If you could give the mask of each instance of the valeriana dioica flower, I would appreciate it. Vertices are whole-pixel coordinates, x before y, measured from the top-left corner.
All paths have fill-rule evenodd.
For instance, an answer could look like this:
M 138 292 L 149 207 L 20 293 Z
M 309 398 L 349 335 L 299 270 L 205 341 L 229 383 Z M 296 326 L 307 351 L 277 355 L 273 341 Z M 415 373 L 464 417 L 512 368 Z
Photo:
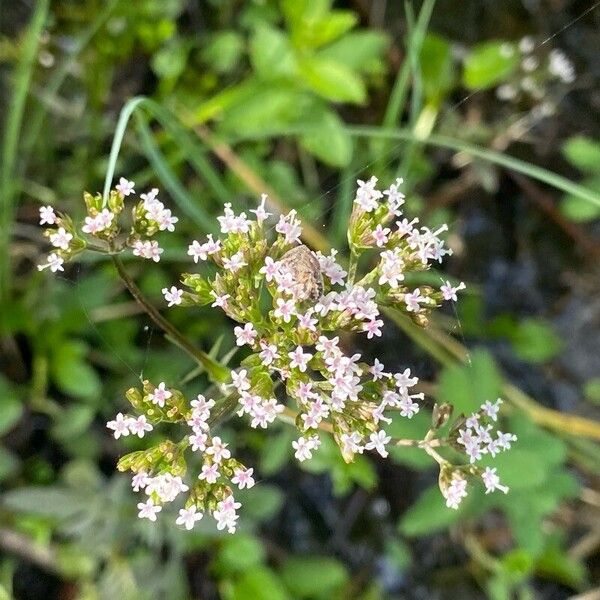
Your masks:
M 128 390 L 126 396 L 136 415 L 119 413 L 107 425 L 116 438 L 132 435 L 141 438 L 164 422 L 181 425 L 180 441 L 163 438 L 155 446 L 122 456 L 117 468 L 133 471 L 132 488 L 148 497 L 137 505 L 140 517 L 155 521 L 165 504 L 186 496 L 175 522 L 188 530 L 208 512 L 215 519 L 217 528 L 235 532 L 240 504 L 234 498 L 233 489 L 251 488 L 255 484 L 254 471 L 237 460 L 214 428 L 222 415 L 235 413 L 252 428 L 265 429 L 281 415 L 294 422 L 299 435 L 291 444 L 297 461 L 308 461 L 319 448 L 322 431 L 331 432 L 345 462 L 368 450 L 386 458 L 392 445 L 421 447 L 440 466 L 439 486 L 449 508 L 457 508 L 468 492 L 469 480 L 479 479 L 488 494 L 496 490 L 507 493 L 494 468 L 477 466 L 480 459 L 509 449 L 516 436 L 494 430 L 501 401 L 487 402 L 469 418 L 462 415 L 447 429 L 453 407 L 435 404 L 430 428 L 423 440 L 394 440 L 385 430 L 394 413 L 408 420 L 420 411 L 425 396 L 417 390 L 418 378 L 409 371 L 390 373 L 377 358 L 372 365 L 345 350 L 339 334 L 350 331 L 375 344 L 383 329 L 382 307 L 400 311 L 422 327 L 428 323 L 428 315 L 444 301 L 455 301 L 465 283 L 444 282 L 439 289 L 427 285 L 409 286 L 406 274 L 427 269 L 450 252 L 439 235 L 448 229 L 444 226 L 433 231 L 402 215 L 404 200 L 401 178 L 384 191 L 378 191 L 375 177 L 359 182 L 348 229 L 349 263 L 344 267 L 337 259 L 337 251 L 314 252 L 300 242 L 303 228 L 295 210 L 275 218 L 266 209 L 268 198 L 263 194 L 258 208 L 237 215 L 228 203 L 218 220 L 222 237 L 189 241 L 190 272 L 162 290 L 166 308 L 206 305 L 224 312 L 233 322 L 235 342 L 245 356 L 233 371 L 194 349 L 142 296 L 120 267 L 119 272 L 134 295 L 159 325 L 184 341 L 181 345 L 204 365 L 215 384 L 190 400 L 170 382 L 143 381 L 141 387 Z M 56 227 L 45 231 L 53 249 L 46 264 L 52 271 L 63 270 L 63 264 L 85 248 L 116 255 L 129 249 L 141 258 L 159 261 L 162 250 L 153 236 L 173 230 L 178 220 L 158 199 L 158 189 L 143 193 L 133 207 L 129 224 L 123 224 L 124 198 L 135 194 L 135 184 L 123 178 L 104 202 L 101 196 L 84 195 L 88 214 L 79 228 L 70 218 L 47 207 L 40 208 L 41 223 Z M 443 456 L 445 446 L 465 456 L 457 465 Z

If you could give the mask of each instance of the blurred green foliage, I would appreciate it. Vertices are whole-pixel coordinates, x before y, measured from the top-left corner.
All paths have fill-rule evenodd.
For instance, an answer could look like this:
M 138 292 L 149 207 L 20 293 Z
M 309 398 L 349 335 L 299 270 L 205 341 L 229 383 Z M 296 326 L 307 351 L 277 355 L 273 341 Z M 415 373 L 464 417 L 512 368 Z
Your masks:
M 155 302 L 185 257 L 180 250 L 189 239 L 215 230 L 214 218 L 226 200 L 241 206 L 259 193 L 242 174 L 220 164 L 196 128 L 207 125 L 217 141 L 225 142 L 259 182 L 264 180 L 289 208 L 295 208 L 333 245 L 341 242 L 352 199 L 352 181 L 369 170 L 385 181 L 402 174 L 410 190 L 409 207 L 431 226 L 454 217 L 451 208 L 430 204 L 417 190 L 436 190 L 458 160 L 470 179 L 492 194 L 499 189 L 500 168 L 461 153 L 426 150 L 423 143 L 436 129 L 458 141 L 490 146 L 523 114 L 503 111 L 487 96 L 491 114 L 478 123 L 448 106 L 472 92 L 485 92 L 508 80 L 519 67 L 518 53 L 506 54 L 507 40 L 486 40 L 455 52 L 455 39 L 427 31 L 433 2 L 408 4 L 406 15 L 391 11 L 403 30 L 371 28 L 352 2 L 336 9 L 329 0 L 233 1 L 140 0 L 136 2 L 87 0 L 83 2 L 51 2 L 47 16 L 40 2 L 28 30 L 16 12 L 14 36 L 2 38 L 0 60 L 11 65 L 13 108 L 8 112 L 3 153 L 3 228 L 15 237 L 2 243 L 3 261 L 12 260 L 2 295 L 2 359 L 0 427 L 0 527 L 18 536 L 19 545 L 0 557 L 0 598 L 9 597 L 32 579 L 21 568 L 27 563 L 74 584 L 78 598 L 161 598 L 218 597 L 235 600 L 302 598 L 404 598 L 401 587 L 386 588 L 383 564 L 401 581 L 403 577 L 426 578 L 414 553 L 418 540 L 441 539 L 460 568 L 466 559 L 454 546 L 462 546 L 477 566 L 477 582 L 490 598 L 527 597 L 540 577 L 577 591 L 589 583 L 585 562 L 567 552 L 567 529 L 551 518 L 565 501 L 577 499 L 588 470 L 598 474 L 598 445 L 576 443 L 569 431 L 546 431 L 518 406 L 508 406 L 506 428 L 519 434 L 518 445 L 494 463 L 512 492 L 506 496 L 472 492 L 458 512 L 446 510 L 428 460 L 418 449 L 393 448 L 391 472 L 366 455 L 347 465 L 325 435 L 321 452 L 298 468 L 290 453 L 291 431 L 281 422 L 266 434 L 225 423 L 223 437 L 253 460 L 263 481 L 244 498 L 243 526 L 235 537 L 219 536 L 203 520 L 191 534 L 162 522 L 157 528 L 137 520 L 128 480 L 112 472 L 120 451 L 104 430 L 104 421 L 123 406 L 122 392 L 141 377 L 182 381 L 195 393 L 205 382 L 190 360 L 157 333 L 123 290 L 109 265 L 86 260 L 61 279 L 35 271 L 44 247 L 35 225 L 38 205 L 49 203 L 81 216 L 81 193 L 101 189 L 115 129 L 124 139 L 115 167 L 143 188 L 161 184 L 184 217 L 159 266 L 126 265 L 144 292 Z M 483 346 L 505 343 L 527 368 L 548 364 L 560 354 L 563 342 L 546 319 L 504 313 L 487 318 L 480 296 L 471 295 L 460 306 L 460 334 Z M 436 375 L 434 397 L 467 414 L 483 401 L 501 396 L 505 378 L 490 351 L 475 349 L 466 363 L 446 363 Z M 226 320 L 199 308 L 190 320 L 175 310 L 168 317 L 225 363 L 231 358 L 232 336 Z M 592 196 L 599 198 L 600 144 L 594 139 L 574 135 L 561 148 Z M 354 137 L 348 124 L 386 125 L 380 132 L 406 125 L 412 137 L 410 143 Z M 574 222 L 597 219 L 600 204 L 569 193 L 559 207 Z M 388 431 L 397 437 L 420 438 L 429 426 L 424 412 L 412 420 L 395 419 Z M 138 102 L 132 122 L 116 124 L 121 106 L 138 93 L 150 99 Z M 405 365 L 396 340 L 387 341 L 394 369 Z M 476 533 L 486 528 L 501 541 L 484 548 Z M 598 404 L 598 379 L 588 380 L 585 395 Z M 371 499 L 357 525 L 354 503 Z M 136 439 L 126 439 L 128 451 L 138 448 Z M 393 479 L 393 495 L 386 491 L 386 477 Z M 305 491 L 315 481 L 321 495 Z M 462 577 L 475 589 L 465 567 Z M 328 544 L 323 530 L 333 530 Z

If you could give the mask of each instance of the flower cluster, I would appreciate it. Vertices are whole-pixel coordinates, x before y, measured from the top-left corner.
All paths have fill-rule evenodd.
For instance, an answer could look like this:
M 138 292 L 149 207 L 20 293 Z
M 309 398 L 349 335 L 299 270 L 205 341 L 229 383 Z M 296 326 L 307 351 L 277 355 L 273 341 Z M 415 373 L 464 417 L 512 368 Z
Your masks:
M 522 100 L 528 100 L 538 103 L 546 96 L 546 87 L 553 82 L 559 82 L 566 85 L 573 84 L 576 75 L 573 64 L 561 49 L 552 49 L 549 53 L 541 55 L 533 37 L 525 36 L 517 44 L 505 43 L 501 49 L 503 55 L 508 58 L 519 55 L 519 68 L 509 81 L 499 86 L 495 91 L 499 100 L 510 102 L 518 102 Z M 553 111 L 553 107 L 546 102 L 537 106 L 537 112 L 549 114 Z
M 467 477 L 482 477 L 488 491 L 504 489 L 493 469 L 482 472 L 472 462 L 509 447 L 514 438 L 500 433 L 493 439 L 488 421 L 495 421 L 499 404 L 484 405 L 480 412 L 450 429 L 449 437 L 440 437 L 441 428 L 450 418 L 451 406 L 435 407 L 431 428 L 423 440 L 395 440 L 384 430 L 394 416 L 410 419 L 422 408 L 424 397 L 411 370 L 393 372 L 376 359 L 371 365 L 347 347 L 344 332 L 362 334 L 369 340 L 382 335 L 385 311 L 399 311 L 421 326 L 427 325 L 429 314 L 445 301 L 455 301 L 464 283 L 443 282 L 440 288 L 410 285 L 407 274 L 425 270 L 451 252 L 441 237 L 447 226 L 433 230 L 403 216 L 402 179 L 381 192 L 374 177 L 365 181 L 359 180 L 348 229 L 349 264 L 340 264 L 336 250 L 316 253 L 301 243 L 302 225 L 295 210 L 280 216 L 268 227 L 267 197 L 263 195 L 252 219 L 227 204 L 218 220 L 222 236 L 190 241 L 188 250 L 191 266 L 213 263 L 199 272 L 182 273 L 180 283 L 162 289 L 168 307 L 211 306 L 223 311 L 234 323 L 235 344 L 244 355 L 235 369 L 213 373 L 214 386 L 190 401 L 180 391 L 161 382 L 156 386 L 145 380 L 141 389 L 132 388 L 125 395 L 139 416 L 119 415 L 107 424 L 117 438 L 130 435 L 144 436 L 162 422 L 180 424 L 186 432 L 178 443 L 164 438 L 155 446 L 123 456 L 117 468 L 134 472 L 132 489 L 146 492 L 147 500 L 138 504 L 139 516 L 154 521 L 164 504 L 188 493 L 176 523 L 190 530 L 205 513 L 213 515 L 219 529 L 235 532 L 240 504 L 233 496 L 232 487 L 249 488 L 254 485 L 253 471 L 233 457 L 229 445 L 212 431 L 221 415 L 235 413 L 253 428 L 267 429 L 280 415 L 294 422 L 299 434 L 291 446 L 297 461 L 309 461 L 320 446 L 320 430 L 331 432 L 345 462 L 371 450 L 386 458 L 392 445 L 412 445 L 425 451 L 440 465 L 440 486 L 448 505 L 455 508 L 466 493 Z M 157 190 L 144 194 L 133 210 L 133 222 L 129 235 L 121 236 L 117 223 L 124 197 L 134 193 L 134 184 L 122 178 L 104 209 L 99 198 L 86 197 L 90 221 L 83 227 L 108 223 L 92 234 L 108 246 L 93 249 L 115 253 L 132 247 L 135 255 L 158 260 L 160 251 L 149 238 L 159 231 L 171 231 L 177 219 L 157 199 Z M 77 236 L 67 217 L 62 217 L 54 239 L 59 252 L 68 252 Z M 472 463 L 454 466 L 437 451 L 445 446 L 459 450 Z M 44 222 L 55 225 L 54 212 L 44 209 Z M 193 477 L 189 464 L 200 463 Z

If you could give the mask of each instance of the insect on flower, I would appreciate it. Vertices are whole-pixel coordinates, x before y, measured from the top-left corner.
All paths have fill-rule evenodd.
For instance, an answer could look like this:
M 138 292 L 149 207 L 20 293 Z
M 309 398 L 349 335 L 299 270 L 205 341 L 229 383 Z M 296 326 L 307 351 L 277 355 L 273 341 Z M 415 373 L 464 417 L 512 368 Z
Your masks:
M 287 271 L 291 274 L 295 287 L 295 291 L 296 297 L 300 300 L 310 299 L 316 301 L 322 296 L 323 290 L 323 281 L 321 269 L 319 262 L 313 252 L 306 246 L 301 244 L 287 251 L 279 261 L 283 270 Z

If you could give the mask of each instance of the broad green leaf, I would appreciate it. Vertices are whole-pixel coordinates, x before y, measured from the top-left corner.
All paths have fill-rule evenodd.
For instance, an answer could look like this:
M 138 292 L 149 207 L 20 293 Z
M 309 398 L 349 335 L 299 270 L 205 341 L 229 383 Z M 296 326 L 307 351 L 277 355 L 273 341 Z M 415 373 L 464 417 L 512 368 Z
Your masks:
M 0 436 L 9 432 L 17 423 L 20 420 L 23 413 L 23 404 L 16 394 L 16 390 L 7 383 L 5 379 L 0 377 Z
M 422 411 L 410 419 L 401 416 L 396 412 L 392 417 L 392 423 L 386 426 L 386 432 L 395 439 L 423 439 L 429 428 L 431 421 L 430 416 L 426 411 Z M 415 469 L 426 469 L 432 467 L 432 460 L 422 449 L 410 447 L 389 446 L 389 451 L 390 455 L 394 461 L 408 466 Z
M 325 556 L 292 556 L 286 560 L 281 569 L 281 575 L 282 579 L 294 598 L 330 598 L 334 595 L 334 591 L 344 585 L 348 579 L 347 569 L 336 559 Z
M 87 429 L 94 417 L 95 413 L 94 408 L 86 405 L 72 405 L 62 412 L 52 429 L 52 433 L 57 439 L 62 440 L 69 438 L 76 437 L 81 434 Z
M 505 80 L 515 71 L 519 63 L 519 53 L 515 52 L 509 55 L 502 51 L 503 42 L 499 41 L 489 41 L 474 46 L 465 61 L 463 75 L 463 84 L 470 89 L 485 89 L 495 85 Z
M 587 202 L 583 199 L 573 194 L 567 194 L 562 199 L 560 205 L 561 212 L 568 218 L 576 222 L 586 222 L 600 218 L 600 206 Z M 582 183 L 588 188 L 600 193 L 600 174 L 596 174 L 585 179 Z
M 303 148 L 327 164 L 332 166 L 343 167 L 348 165 L 352 157 L 353 145 L 351 138 L 346 134 L 343 123 L 336 113 L 327 109 L 323 109 L 318 118 L 318 124 L 312 132 L 303 135 L 299 140 Z
M 8 450 L 1 446 L 0 447 L 0 482 L 10 477 L 18 470 L 20 461 L 18 457 L 14 454 Z
M 495 400 L 501 393 L 501 378 L 492 356 L 484 350 L 475 350 L 470 355 L 470 362 L 464 365 L 457 364 L 444 368 L 440 376 L 438 393 L 440 401 L 453 404 L 455 415 L 462 413 L 467 414 L 475 410 L 486 400 Z
M 455 78 L 453 57 L 450 44 L 441 37 L 434 34 L 429 33 L 424 39 L 420 55 L 420 63 L 424 94 L 426 99 L 436 104 L 440 102 L 449 90 L 453 87 Z
M 357 72 L 369 74 L 379 74 L 385 71 L 384 53 L 389 43 L 389 37 L 382 32 L 370 30 L 350 32 L 319 51 L 319 57 L 340 63 Z
M 89 364 L 86 357 L 88 349 L 83 342 L 74 340 L 64 342 L 54 349 L 50 362 L 52 376 L 56 384 L 65 394 L 75 397 L 89 399 L 99 397 L 101 390 L 101 383 L 98 374 Z
M 542 553 L 537 559 L 535 566 L 536 572 L 541 575 L 564 584 L 575 589 L 580 588 L 585 582 L 587 574 L 587 570 L 585 564 L 573 557 L 562 548 L 561 540 L 555 535 L 550 537 Z
M 89 509 L 89 501 L 70 489 L 54 486 L 32 486 L 18 488 L 5 493 L 1 496 L 1 503 L 4 508 L 17 512 L 21 512 L 64 520 L 72 518 Z
M 462 502 L 458 511 L 447 507 L 438 485 L 435 484 L 425 490 L 401 518 L 399 525 L 400 532 L 411 537 L 426 535 L 446 528 L 470 516 L 484 512 L 484 508 L 487 504 L 481 491 L 475 488 L 470 490 L 468 495 Z
M 267 437 L 261 455 L 261 460 L 260 473 L 266 476 L 270 475 L 279 471 L 292 455 L 292 448 L 291 444 L 295 437 L 295 433 L 292 428 L 287 427 L 276 435 Z
M 293 30 L 299 29 L 300 30 L 304 29 L 311 24 L 321 21 L 331 10 L 332 0 L 281 0 L 281 9 L 289 27 Z
M 216 560 L 216 566 L 220 573 L 234 573 L 247 571 L 258 566 L 264 561 L 265 555 L 264 549 L 260 541 L 256 537 L 240 534 L 233 536 L 224 538 L 221 547 L 219 548 Z
M 283 495 L 281 491 L 278 487 L 264 483 L 263 482 L 250 490 L 241 490 L 235 494 L 245 508 L 245 513 L 248 518 L 260 521 L 265 521 L 274 517 L 279 511 L 283 503 Z
M 264 566 L 245 572 L 239 580 L 235 582 L 230 594 L 228 596 L 229 600 L 289 600 L 290 598 L 280 580 L 274 572 Z
M 535 363 L 547 361 L 556 355 L 562 348 L 562 343 L 557 334 L 553 331 L 548 323 L 541 319 L 529 318 L 520 322 L 511 337 L 514 349 L 517 355 L 524 360 Z
M 600 405 L 600 377 L 596 377 L 587 381 L 584 385 L 584 394 L 587 400 L 595 404 Z
M 261 78 L 268 79 L 285 76 L 290 77 L 295 75 L 297 68 L 296 59 L 288 37 L 280 30 L 263 25 L 255 30 L 250 41 L 250 58 L 254 69 Z
M 534 564 L 533 556 L 525 549 L 518 548 L 510 551 L 503 556 L 500 564 L 502 569 L 509 580 L 516 583 L 521 581 L 529 575 L 531 574 Z
M 357 24 L 358 20 L 356 14 L 350 11 L 340 10 L 335 10 L 318 20 L 313 22 L 308 26 L 294 32 L 294 41 L 301 47 L 315 49 L 326 45 L 340 38 Z
M 361 104 L 366 100 L 366 90 L 362 79 L 353 70 L 338 62 L 324 58 L 310 57 L 301 61 L 299 65 L 299 74 L 302 81 L 313 91 L 327 100 L 335 102 L 345 102 Z
M 584 172 L 592 174 L 596 174 L 600 173 L 600 141 L 594 140 L 581 136 L 576 136 L 568 139 L 563 145 L 562 152 L 566 159 L 574 166 Z

